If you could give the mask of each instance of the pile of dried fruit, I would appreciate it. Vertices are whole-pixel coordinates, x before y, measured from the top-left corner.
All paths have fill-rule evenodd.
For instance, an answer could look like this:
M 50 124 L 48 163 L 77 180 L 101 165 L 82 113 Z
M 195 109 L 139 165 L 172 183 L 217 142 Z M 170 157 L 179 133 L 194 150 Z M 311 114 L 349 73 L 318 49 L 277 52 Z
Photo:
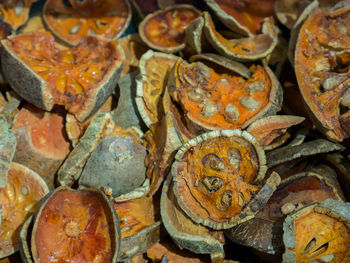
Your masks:
M 0 0 L 1 73 L 0 80 L 0 263 L 11 262 L 42 263 L 47 262 L 120 262 L 133 263 L 218 262 L 222 263 L 245 262 L 350 262 L 350 0 L 244 0 L 39 0 Z

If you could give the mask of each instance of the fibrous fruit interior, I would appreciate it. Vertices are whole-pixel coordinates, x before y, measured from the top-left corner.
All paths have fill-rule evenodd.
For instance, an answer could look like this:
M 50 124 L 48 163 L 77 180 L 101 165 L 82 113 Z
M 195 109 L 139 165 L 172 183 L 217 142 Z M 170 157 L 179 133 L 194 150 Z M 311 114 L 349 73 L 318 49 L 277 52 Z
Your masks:
M 55 104 L 64 105 L 67 110 L 71 113 L 78 113 L 84 109 L 84 105 L 88 100 L 90 95 L 101 85 L 104 78 L 120 56 L 114 42 L 107 42 L 91 37 L 86 38 L 78 45 L 71 49 L 60 50 L 55 47 L 53 36 L 48 33 L 35 33 L 31 34 L 25 34 L 17 36 L 8 40 L 7 44 L 12 51 L 37 74 L 46 81 L 48 88 L 54 99 Z
M 111 211 L 99 194 L 85 190 L 77 191 L 66 189 L 62 189 L 52 195 L 42 209 L 37 220 L 36 231 L 32 237 L 32 245 L 36 246 L 33 254 L 37 262 L 102 262 L 112 262 L 112 258 L 115 251 L 115 240 L 114 223 L 111 219 Z

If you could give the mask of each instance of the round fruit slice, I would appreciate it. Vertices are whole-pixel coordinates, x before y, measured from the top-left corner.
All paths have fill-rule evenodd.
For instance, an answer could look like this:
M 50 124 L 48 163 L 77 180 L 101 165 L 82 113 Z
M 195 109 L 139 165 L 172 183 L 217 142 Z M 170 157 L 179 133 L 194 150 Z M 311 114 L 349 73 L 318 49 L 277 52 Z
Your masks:
M 71 49 L 60 50 L 54 46 L 54 37 L 48 33 L 33 33 L 31 34 L 24 34 L 15 36 L 7 40 L 2 41 L 2 51 L 1 62 L 3 66 L 3 71 L 6 77 L 10 82 L 12 88 L 25 99 L 38 107 L 48 111 L 52 109 L 55 104 L 64 105 L 67 110 L 76 116 L 79 121 L 84 121 L 92 115 L 100 108 L 115 89 L 123 63 L 123 51 L 113 42 L 109 42 L 93 37 L 84 38 L 77 46 Z
M 204 0 L 208 5 L 215 13 L 218 17 L 227 27 L 236 32 L 245 35 L 250 36 L 255 35 L 261 33 L 262 27 L 263 22 L 265 18 L 274 15 L 274 4 L 276 0 L 266 0 L 262 1 L 256 0 L 247 0 L 243 1 L 237 0 Z
M 0 6 L 0 16 L 2 16 L 2 20 L 12 26 L 13 30 L 17 30 L 21 25 L 25 24 L 29 16 L 29 13 L 31 5 L 38 0 L 13 0 L 11 1 L 1 1 Z
M 40 201 L 49 191 L 49 190 L 45 182 L 38 174 L 26 167 L 12 161 L 8 175 L 8 180 L 6 186 L 0 189 L 0 197 L 2 208 L 2 217 L 0 229 L 0 258 L 5 257 L 12 254 L 19 249 L 19 237 L 20 229 L 25 220 L 36 211 Z
M 139 33 L 144 42 L 148 44 L 151 48 L 168 53 L 174 53 L 180 51 L 185 47 L 185 28 L 195 19 L 200 15 L 200 12 L 192 6 L 188 5 L 174 5 L 162 10 L 160 10 L 148 15 L 139 25 Z
M 350 83 L 350 79 L 349 75 L 350 69 L 350 51 L 349 47 L 350 39 L 349 31 L 350 17 L 350 12 L 349 5 L 341 6 L 342 1 L 332 9 L 325 11 L 318 8 L 308 17 L 301 28 L 296 45 L 295 56 L 295 71 L 301 93 L 309 111 L 310 115 L 320 131 L 327 135 L 327 137 L 333 140 L 340 141 L 350 136 L 350 91 L 349 87 Z
M 247 80 L 240 76 L 234 75 L 229 71 L 230 74 L 218 73 L 213 69 L 200 62 L 197 62 L 189 64 L 180 58 L 173 68 L 169 76 L 169 93 L 173 100 L 179 104 L 185 116 L 189 121 L 194 130 L 205 130 L 226 129 L 245 128 L 253 121 L 264 116 L 272 115 L 279 111 L 282 103 L 282 90 L 277 79 L 269 68 L 256 65 L 251 66 L 250 70 L 252 74 Z
M 340 263 L 350 262 L 350 203 L 344 203 L 339 200 L 328 199 L 322 202 L 304 208 L 287 217 L 284 223 L 283 228 L 284 232 L 283 239 L 286 250 L 283 256 L 283 262 L 317 262 L 315 261 Z
M 264 183 L 266 169 L 264 152 L 253 136 L 242 130 L 218 130 L 198 136 L 184 144 L 178 151 L 175 157 L 176 161 L 172 165 L 171 173 L 174 179 L 174 192 L 179 205 L 193 221 L 215 229 L 226 229 L 252 218 L 267 201 L 272 194 L 280 180 L 278 175 L 274 174 Z
M 119 221 L 112 204 L 106 195 L 96 189 L 90 189 L 74 190 L 67 187 L 60 187 L 50 194 L 42 204 L 35 219 L 32 233 L 31 246 L 33 258 L 35 263 L 56 262 L 99 262 L 103 263 L 112 262 L 116 262 L 119 253 L 120 237 Z
M 75 45 L 79 43 L 81 39 L 87 36 L 98 36 L 107 40 L 113 40 L 117 38 L 125 31 L 131 20 L 131 9 L 127 0 L 86 0 L 82 1 L 78 0 L 59 1 L 53 0 L 47 0 L 43 9 L 43 19 L 49 28 L 58 38 L 71 45 Z

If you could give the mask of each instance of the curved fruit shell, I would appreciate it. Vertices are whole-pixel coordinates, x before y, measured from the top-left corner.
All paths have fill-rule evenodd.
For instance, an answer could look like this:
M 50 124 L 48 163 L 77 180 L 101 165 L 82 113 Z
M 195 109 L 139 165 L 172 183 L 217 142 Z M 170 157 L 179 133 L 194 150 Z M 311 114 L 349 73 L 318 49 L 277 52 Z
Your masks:
M 327 199 L 327 200 L 305 207 L 288 216 L 285 220 L 283 226 L 283 242 L 286 248 L 286 250 L 283 256 L 283 263 L 288 263 L 295 262 L 295 252 L 292 251 L 296 249 L 295 231 L 294 224 L 295 220 L 302 216 L 314 211 L 318 213 L 324 214 L 341 222 L 348 228 L 348 231 L 350 231 L 350 203 L 345 203 L 339 200 Z M 339 259 L 335 262 L 346 262 L 339 258 Z
M 186 215 L 178 205 L 173 190 L 172 176 L 170 174 L 164 183 L 162 190 L 160 206 L 160 210 L 163 224 L 169 234 L 179 247 L 187 249 L 194 253 L 201 254 L 214 254 L 221 255 L 223 260 L 225 254 L 223 249 L 224 239 L 222 232 L 209 230 L 209 229 L 203 226 L 196 224 L 189 218 Z
M 140 36 L 145 43 L 151 48 L 157 50 L 167 53 L 175 53 L 180 51 L 185 48 L 185 43 L 183 43 L 173 47 L 165 47 L 159 46 L 149 41 L 145 33 L 145 27 L 148 21 L 159 14 L 178 8 L 183 8 L 188 9 L 199 15 L 200 15 L 200 11 L 198 10 L 194 7 L 190 5 L 181 4 L 183 5 L 178 5 L 170 6 L 164 9 L 159 10 L 153 13 L 147 15 L 139 25 L 139 32 Z
M 263 150 L 254 137 L 247 132 L 236 129 L 237 130 L 219 130 L 205 133 L 190 140 L 183 145 L 178 151 L 175 157 L 175 161 L 173 164 L 170 172 L 174 179 L 174 193 L 181 208 L 195 223 L 199 223 L 214 229 L 227 229 L 250 219 L 254 217 L 257 212 L 263 207 L 273 193 L 280 182 L 280 176 L 276 173 L 272 173 L 269 178 L 265 178 L 266 169 L 265 162 L 265 155 Z M 257 152 L 258 157 L 259 169 L 258 174 L 254 180 L 253 183 L 261 184 L 261 187 L 256 194 L 239 213 L 220 222 L 213 220 L 209 217 L 203 218 L 185 204 L 183 193 L 180 193 L 179 187 L 181 187 L 180 182 L 183 175 L 178 174 L 179 167 L 183 161 L 182 159 L 187 151 L 206 140 L 219 137 L 230 137 L 235 136 L 243 138 L 252 144 Z M 201 204 L 195 204 L 195 206 L 199 206 Z M 265 183 L 262 182 L 266 179 Z
M 225 38 L 219 33 L 215 30 L 215 26 L 208 12 L 204 12 L 204 31 L 207 39 L 216 50 L 221 54 L 230 58 L 234 60 L 245 61 L 252 61 L 262 59 L 268 56 L 273 51 L 276 46 L 278 41 L 276 37 L 271 34 L 262 34 L 245 38 L 229 40 Z M 239 48 L 240 54 L 236 51 L 230 49 L 230 45 L 234 45 L 234 48 Z
M 140 74 L 137 76 L 136 81 L 137 88 L 136 93 L 136 104 L 139 112 L 143 120 L 148 128 L 153 123 L 159 121 L 161 117 L 160 110 L 160 99 L 162 94 L 163 94 L 166 83 L 167 76 L 170 70 L 178 59 L 175 55 L 157 52 L 150 50 L 143 54 L 140 60 L 139 65 Z M 147 69 L 148 63 L 152 64 Z M 153 63 L 157 64 L 152 66 Z M 155 81 L 155 84 L 151 83 Z
M 49 193 L 49 189 L 47 185 L 43 179 L 36 173 L 32 170 L 16 162 L 12 162 L 10 168 L 10 172 L 14 169 L 14 172 L 18 171 L 25 174 L 27 178 L 26 179 L 27 182 L 22 182 L 26 184 L 28 193 L 34 190 L 27 187 L 35 184 L 39 187 L 35 189 L 35 193 L 37 196 L 41 194 L 42 199 L 45 195 L 45 194 Z M 10 242 L 3 247 L 0 243 L 1 248 L 0 249 L 0 258 L 8 256 L 14 253 L 19 250 L 20 246 L 20 240 L 16 240 L 15 237 L 12 237 Z M 12 197 L 16 202 L 16 199 L 22 198 L 22 202 L 25 198 L 24 197 L 23 189 L 18 190 L 16 186 L 11 183 L 11 185 L 7 191 L 12 193 Z M 38 204 L 40 200 L 36 200 L 32 197 L 36 203 L 29 204 L 24 208 L 22 208 L 26 211 L 26 215 L 22 215 L 21 217 L 31 215 L 30 211 Z M 7 185 L 2 189 L 6 191 Z M 16 211 L 14 211 L 14 216 L 16 216 Z M 23 192 L 17 192 L 21 190 Z M 11 219 L 6 221 L 11 221 L 12 217 Z M 10 182 L 8 180 L 7 184 Z M 8 205 L 7 203 L 3 205 Z M 3 215 L 3 220 L 5 219 Z M 23 218 L 25 220 L 27 219 Z
M 185 47 L 184 52 L 186 55 L 190 55 L 201 54 L 208 44 L 207 42 L 206 44 L 206 39 L 203 30 L 204 24 L 204 20 L 202 16 L 200 16 L 191 22 L 185 30 Z
M 9 40 L 1 40 L 1 63 L 3 71 L 11 86 L 18 94 L 29 102 L 42 109 L 49 111 L 51 111 L 55 103 L 53 96 L 49 90 L 47 82 L 43 79 L 33 70 L 27 65 L 8 47 L 7 42 Z M 116 47 L 117 52 L 120 56 L 119 59 L 99 83 L 99 87 L 93 91 L 85 103 L 83 110 L 75 114 L 75 115 L 78 120 L 83 122 L 93 115 L 105 102 L 115 89 L 117 83 L 123 66 L 124 54 L 122 49 L 117 44 Z M 8 38 L 10 39 L 16 37 L 16 35 Z
M 119 225 L 120 225 L 119 221 L 118 216 L 115 211 L 112 203 L 108 197 L 101 191 L 97 189 L 89 188 L 84 189 L 80 190 L 75 190 L 70 188 L 66 186 L 62 186 L 57 188 L 52 192 L 48 195 L 46 197 L 41 204 L 34 218 L 33 224 L 34 222 L 31 238 L 31 250 L 34 262 L 40 262 L 40 258 L 38 256 L 36 241 L 36 236 L 38 229 L 38 225 L 43 211 L 48 203 L 55 195 L 61 191 L 68 191 L 77 193 L 78 192 L 88 192 L 90 196 L 94 195 L 98 197 L 102 204 L 101 205 L 105 206 L 108 210 L 110 214 L 108 221 L 110 229 L 109 233 L 115 237 L 111 237 L 111 246 L 114 242 L 114 247 L 112 247 L 114 253 L 111 259 L 111 263 L 116 263 L 120 250 L 120 229 Z
M 25 222 L 22 226 L 20 233 L 20 252 L 21 258 L 24 263 L 33 263 L 33 260 L 30 247 L 31 233 L 33 225 L 33 216 L 30 216 Z

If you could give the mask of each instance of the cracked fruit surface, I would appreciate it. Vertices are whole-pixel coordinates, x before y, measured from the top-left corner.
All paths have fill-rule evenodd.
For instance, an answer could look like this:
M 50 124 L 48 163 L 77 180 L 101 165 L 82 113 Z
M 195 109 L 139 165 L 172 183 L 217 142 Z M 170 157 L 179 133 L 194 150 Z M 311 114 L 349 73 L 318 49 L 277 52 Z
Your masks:
M 179 51 L 185 47 L 185 30 L 191 22 L 199 16 L 200 12 L 192 6 L 188 5 L 174 5 L 176 6 L 171 6 L 163 10 L 160 10 L 148 15 L 141 23 L 139 26 L 139 32 L 142 39 L 152 48 L 164 52 L 171 53 Z
M 41 177 L 33 171 L 24 166 L 14 162 L 12 162 L 8 174 L 7 183 L 4 187 L 0 189 L 0 197 L 2 209 L 0 232 L 0 258 L 10 255 L 19 249 L 19 239 L 20 229 L 25 220 L 37 210 L 40 201 L 49 191 L 48 187 Z
M 350 136 L 350 91 L 349 87 L 350 83 L 349 71 L 350 59 L 350 51 L 349 47 L 350 39 L 350 11 L 348 6 L 338 9 L 334 8 L 327 11 L 328 12 L 317 9 L 310 15 L 301 28 L 296 46 L 295 57 L 295 71 L 301 93 L 313 120 L 320 130 L 333 140 L 340 141 Z
M 215 229 L 220 229 L 232 227 L 237 221 L 237 216 L 246 208 L 249 203 L 257 194 L 261 187 L 259 183 L 264 177 L 266 172 L 264 152 L 253 137 L 249 133 L 239 130 L 219 130 L 203 134 L 187 142 L 179 149 L 172 167 L 171 173 L 174 179 L 174 192 L 179 205 L 194 222 L 200 223 Z
M 113 42 L 109 42 L 93 37 L 84 38 L 77 46 L 71 49 L 60 50 L 55 46 L 53 36 L 48 33 L 33 33 L 19 35 L 3 41 L 2 64 L 3 62 L 5 75 L 10 81 L 11 85 L 23 98 L 42 109 L 51 110 L 54 104 L 63 105 L 68 111 L 76 116 L 79 121 L 83 121 L 89 117 L 98 110 L 112 93 L 118 79 L 122 64 L 123 54 L 121 49 Z
M 127 0 L 72 0 L 65 1 L 61 0 L 47 0 L 43 10 L 43 18 L 48 27 L 56 36 L 70 45 L 77 45 L 81 39 L 87 36 L 98 36 L 108 40 L 113 40 L 117 38 L 125 31 L 131 20 L 131 9 Z
M 116 258 L 118 254 L 120 241 L 119 222 L 113 206 L 107 197 L 101 191 L 94 189 L 73 190 L 67 187 L 59 187 L 51 194 L 41 206 L 36 218 L 33 229 L 31 243 L 34 262 L 105 262 L 116 262 Z
M 213 69 L 200 62 L 196 62 L 189 64 L 180 58 L 176 63 L 171 72 L 169 78 L 169 93 L 173 100 L 179 103 L 186 117 L 194 124 L 208 130 L 244 128 L 254 120 L 265 115 L 270 115 L 278 111 L 281 103 L 280 93 L 281 89 L 279 84 L 271 70 L 258 65 L 250 68 L 252 74 L 250 78 L 246 79 L 240 76 L 223 73 L 223 74 L 218 73 Z

